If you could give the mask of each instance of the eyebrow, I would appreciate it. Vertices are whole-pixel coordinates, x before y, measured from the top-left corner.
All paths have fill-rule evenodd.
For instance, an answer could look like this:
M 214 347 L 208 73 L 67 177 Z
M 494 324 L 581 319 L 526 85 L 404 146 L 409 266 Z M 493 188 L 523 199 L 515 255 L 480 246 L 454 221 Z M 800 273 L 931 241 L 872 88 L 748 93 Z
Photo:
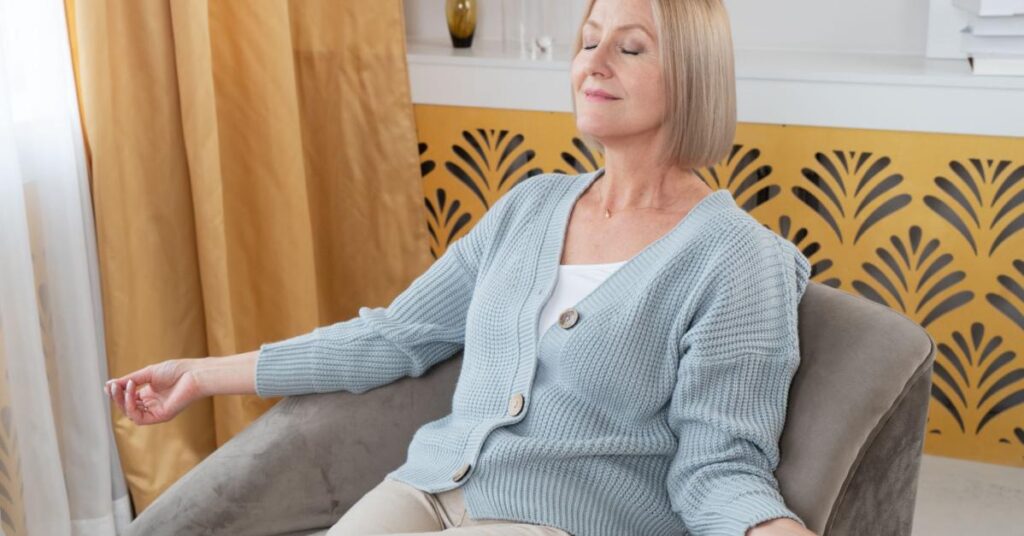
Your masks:
M 649 36 L 653 41 L 654 37 L 646 27 L 640 24 L 636 23 L 631 23 L 633 24 L 628 24 L 617 27 L 614 31 L 622 31 L 630 29 L 640 29 Z M 601 25 L 591 20 L 587 20 L 584 25 L 587 26 L 592 26 L 597 29 L 601 29 Z

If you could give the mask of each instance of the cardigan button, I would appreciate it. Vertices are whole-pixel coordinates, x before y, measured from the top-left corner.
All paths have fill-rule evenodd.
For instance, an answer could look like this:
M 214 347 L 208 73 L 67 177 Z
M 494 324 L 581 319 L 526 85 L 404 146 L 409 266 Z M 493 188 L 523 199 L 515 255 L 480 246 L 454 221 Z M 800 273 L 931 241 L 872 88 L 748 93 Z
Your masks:
M 577 322 L 579 318 L 579 312 L 574 308 L 570 307 L 562 312 L 559 317 L 558 320 L 559 325 L 564 329 L 568 329 L 574 326 Z
M 467 463 L 458 469 L 453 475 L 453 481 L 457 482 L 463 479 L 470 469 L 471 465 Z
M 511 416 L 516 416 L 520 414 L 523 408 L 524 404 L 524 398 L 521 393 L 517 393 L 511 397 L 508 407 L 508 414 Z

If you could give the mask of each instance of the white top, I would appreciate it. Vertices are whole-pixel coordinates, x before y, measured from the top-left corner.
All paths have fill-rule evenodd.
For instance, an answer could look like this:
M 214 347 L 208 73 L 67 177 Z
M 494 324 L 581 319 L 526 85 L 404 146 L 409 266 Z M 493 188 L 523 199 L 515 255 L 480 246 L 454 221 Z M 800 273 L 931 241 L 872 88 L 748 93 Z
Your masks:
M 556 322 L 561 312 L 579 302 L 598 286 L 612 273 L 629 260 L 611 263 L 595 264 L 560 264 L 556 279 L 556 285 L 542 310 L 538 323 L 538 340 L 550 326 Z

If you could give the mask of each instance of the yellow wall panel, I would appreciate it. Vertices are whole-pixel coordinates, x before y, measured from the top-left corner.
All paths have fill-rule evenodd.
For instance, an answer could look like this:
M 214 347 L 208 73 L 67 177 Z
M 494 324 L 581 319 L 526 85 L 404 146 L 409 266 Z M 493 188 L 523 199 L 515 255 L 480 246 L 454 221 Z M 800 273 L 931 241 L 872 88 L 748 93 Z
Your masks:
M 938 345 L 925 443 L 926 453 L 1024 467 L 1024 138 L 1012 138 L 740 123 L 731 155 L 715 166 L 697 171 L 714 188 L 729 188 L 739 204 L 761 222 L 800 247 L 813 265 L 812 279 L 896 309 L 925 327 Z M 435 258 L 455 239 L 464 235 L 488 208 L 517 182 L 544 172 L 583 173 L 603 165 L 600 155 L 591 153 L 578 139 L 573 114 L 418 105 L 415 109 L 428 222 Z

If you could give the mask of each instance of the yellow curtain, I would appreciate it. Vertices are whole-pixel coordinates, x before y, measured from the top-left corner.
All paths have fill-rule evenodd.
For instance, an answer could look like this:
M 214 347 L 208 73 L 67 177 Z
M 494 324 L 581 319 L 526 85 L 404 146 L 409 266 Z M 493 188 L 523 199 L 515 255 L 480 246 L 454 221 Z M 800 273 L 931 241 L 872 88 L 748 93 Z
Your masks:
M 201 0 L 141 1 L 67 0 L 83 114 L 90 153 L 110 374 L 121 375 L 151 363 L 178 357 L 222 356 L 254 350 L 263 342 L 279 340 L 355 316 L 360 306 L 384 306 L 430 264 L 415 128 L 407 80 L 402 3 L 398 0 L 364 2 L 263 0 L 255 2 Z M 252 396 L 227 396 L 199 402 L 168 423 L 138 428 L 115 411 L 115 432 L 136 511 L 141 512 L 169 485 L 275 403 Z

